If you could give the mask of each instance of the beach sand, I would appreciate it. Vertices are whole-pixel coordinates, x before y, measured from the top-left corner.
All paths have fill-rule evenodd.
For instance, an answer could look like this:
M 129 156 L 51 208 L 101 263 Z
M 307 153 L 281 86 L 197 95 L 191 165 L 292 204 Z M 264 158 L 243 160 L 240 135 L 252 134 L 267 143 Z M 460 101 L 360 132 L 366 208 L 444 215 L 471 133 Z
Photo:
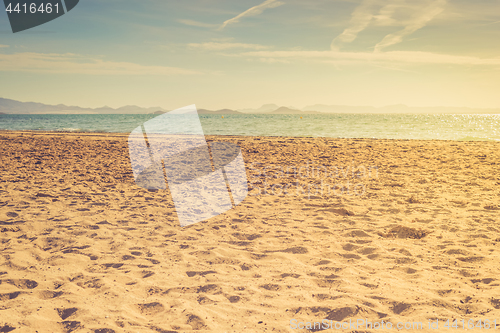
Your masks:
M 331 322 L 367 319 L 373 322 L 423 322 L 422 332 L 451 331 L 442 326 L 447 319 L 488 319 L 500 328 L 500 213 L 500 144 L 483 142 L 208 136 L 206 140 L 234 142 L 242 148 L 251 192 L 240 205 L 212 219 L 181 228 L 168 190 L 148 191 L 134 184 L 125 134 L 0 132 L 0 332 L 180 332 L 192 330 L 211 332 L 298 332 L 293 323 L 327 320 Z M 429 330 L 428 324 L 439 319 L 440 330 Z M 372 332 L 362 326 L 341 332 Z

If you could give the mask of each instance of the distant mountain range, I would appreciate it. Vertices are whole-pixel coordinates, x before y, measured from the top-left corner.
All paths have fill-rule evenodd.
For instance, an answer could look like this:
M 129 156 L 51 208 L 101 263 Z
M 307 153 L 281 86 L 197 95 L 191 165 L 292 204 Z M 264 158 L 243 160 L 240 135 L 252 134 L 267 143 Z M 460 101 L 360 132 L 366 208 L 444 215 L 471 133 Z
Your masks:
M 261 108 L 255 109 L 240 109 L 237 111 L 244 113 L 264 113 L 274 111 L 281 107 L 280 106 L 275 104 L 265 104 L 260 107 Z
M 198 109 L 198 114 L 219 114 L 223 115 L 224 114 L 244 114 L 241 112 L 228 109 L 223 109 L 215 111 L 212 111 L 204 109 Z
M 285 107 L 279 107 L 279 108 L 273 111 L 265 112 L 268 114 L 319 114 L 322 112 L 314 111 L 304 111 L 302 110 Z
M 314 114 L 337 113 L 353 113 L 392 114 L 402 113 L 421 114 L 500 114 L 500 108 L 494 109 L 467 108 L 465 107 L 411 107 L 401 104 L 382 107 L 378 108 L 369 106 L 352 106 L 330 105 L 316 104 L 299 109 L 291 107 L 280 106 L 275 104 L 266 104 L 256 109 L 244 109 L 236 110 L 224 109 L 213 111 L 202 109 L 198 109 L 198 114 L 216 114 L 220 115 L 229 114 Z M 144 108 L 137 106 L 130 105 L 114 109 L 106 106 L 98 108 L 84 108 L 76 106 L 67 106 L 62 104 L 56 105 L 50 105 L 32 102 L 22 102 L 10 99 L 0 98 L 0 114 L 162 114 L 169 111 L 159 107 Z
M 126 106 L 115 109 L 106 106 L 99 108 L 84 108 L 76 106 L 67 106 L 62 104 L 56 105 L 49 105 L 40 103 L 28 102 L 24 102 L 8 99 L 0 98 L 0 113 L 13 114 L 149 114 L 158 111 L 164 112 L 165 110 L 159 107 L 143 108 L 136 106 Z

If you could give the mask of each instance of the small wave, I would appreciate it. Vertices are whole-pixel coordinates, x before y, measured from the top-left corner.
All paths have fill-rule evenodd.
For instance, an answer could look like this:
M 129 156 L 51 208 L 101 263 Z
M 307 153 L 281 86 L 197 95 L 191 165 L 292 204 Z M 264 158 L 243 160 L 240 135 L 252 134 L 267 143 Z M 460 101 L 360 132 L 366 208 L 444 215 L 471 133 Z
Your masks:
M 62 132 L 75 132 L 92 133 L 113 133 L 110 131 L 100 129 L 94 130 L 89 129 L 73 128 L 64 128 L 60 129 L 57 129 L 53 131 Z
M 56 131 L 71 132 L 82 132 L 86 131 L 79 128 L 61 128 L 63 129 L 59 129 Z

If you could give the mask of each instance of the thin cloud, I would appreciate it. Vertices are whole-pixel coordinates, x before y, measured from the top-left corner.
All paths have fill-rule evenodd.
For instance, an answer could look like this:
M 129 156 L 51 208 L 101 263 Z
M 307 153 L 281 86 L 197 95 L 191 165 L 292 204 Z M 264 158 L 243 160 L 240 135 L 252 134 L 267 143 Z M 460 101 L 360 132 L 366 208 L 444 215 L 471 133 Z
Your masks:
M 481 58 L 469 56 L 459 56 L 427 52 L 413 51 L 368 52 L 350 52 L 328 51 L 255 51 L 253 52 L 245 52 L 237 54 L 227 54 L 227 56 L 236 56 L 259 59 L 292 60 L 300 60 L 315 61 L 323 63 L 344 64 L 364 64 L 383 63 L 394 64 L 398 63 L 403 64 L 438 64 L 461 65 L 479 65 L 500 67 L 500 58 Z
M 201 74 L 202 73 L 181 68 L 158 66 L 148 66 L 126 62 L 120 62 L 106 61 L 74 54 L 53 54 L 31 53 L 18 53 L 16 54 L 0 54 L 0 71 L 11 71 L 22 72 L 70 74 L 101 75 L 189 75 Z
M 186 19 L 180 19 L 177 21 L 185 25 L 198 27 L 209 28 L 214 28 L 220 26 L 217 24 L 212 24 L 200 22 L 194 20 Z
M 216 51 L 232 49 L 244 49 L 263 50 L 269 47 L 257 44 L 234 43 L 230 42 L 207 42 L 205 43 L 192 43 L 188 44 L 188 47 L 196 49 L 201 49 L 211 51 Z
M 378 52 L 387 47 L 401 42 L 403 38 L 426 26 L 432 19 L 444 10 L 447 0 L 364 0 L 353 12 L 348 27 L 338 36 L 331 42 L 331 50 L 337 51 L 343 46 L 354 41 L 361 32 L 367 29 L 370 25 L 385 26 L 399 26 L 404 28 L 397 32 L 386 35 L 380 42 L 376 43 L 374 50 Z
M 480 25 L 486 26 L 487 25 L 491 25 L 500 23 L 500 21 L 493 21 L 495 22 L 484 23 L 486 24 L 482 24 Z
M 432 19 L 443 11 L 445 6 L 447 2 L 446 0 L 437 0 L 432 2 L 429 6 L 425 7 L 423 11 L 412 21 L 402 30 L 385 36 L 383 40 L 375 45 L 374 51 L 379 52 L 383 49 L 392 45 L 402 42 L 403 38 L 426 26 Z
M 8 45 L 4 45 L 0 44 L 0 48 L 7 48 L 11 46 Z
M 377 4 L 377 2 L 373 0 L 364 0 L 354 11 L 351 16 L 351 19 L 348 27 L 337 37 L 332 41 L 331 46 L 332 51 L 339 50 L 340 46 L 346 43 L 350 43 L 356 39 L 359 33 L 367 28 L 374 17 L 374 8 Z
M 219 31 L 223 29 L 227 26 L 231 24 L 238 23 L 243 17 L 247 17 L 254 16 L 261 14 L 264 10 L 278 7 L 286 3 L 276 0 L 267 0 L 265 1 L 259 5 L 253 7 L 234 17 L 230 19 L 225 21 L 219 28 Z

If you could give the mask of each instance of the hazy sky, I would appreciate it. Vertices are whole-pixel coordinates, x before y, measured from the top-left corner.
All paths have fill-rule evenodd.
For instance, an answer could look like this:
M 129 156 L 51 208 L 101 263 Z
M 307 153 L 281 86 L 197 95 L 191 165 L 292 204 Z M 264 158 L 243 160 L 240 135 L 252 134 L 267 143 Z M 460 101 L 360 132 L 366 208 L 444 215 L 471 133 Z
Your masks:
M 209 109 L 258 107 L 266 102 L 298 107 L 315 104 L 358 105 L 382 106 L 401 103 L 413 106 L 445 106 L 500 107 L 500 0 L 488 0 L 231 0 L 81 0 L 77 7 L 58 19 L 35 28 L 14 34 L 10 30 L 6 13 L 2 10 L 0 16 L 0 97 L 53 104 L 60 103 L 87 107 L 136 105 L 143 106 L 159 106 L 170 109 L 192 104 Z

